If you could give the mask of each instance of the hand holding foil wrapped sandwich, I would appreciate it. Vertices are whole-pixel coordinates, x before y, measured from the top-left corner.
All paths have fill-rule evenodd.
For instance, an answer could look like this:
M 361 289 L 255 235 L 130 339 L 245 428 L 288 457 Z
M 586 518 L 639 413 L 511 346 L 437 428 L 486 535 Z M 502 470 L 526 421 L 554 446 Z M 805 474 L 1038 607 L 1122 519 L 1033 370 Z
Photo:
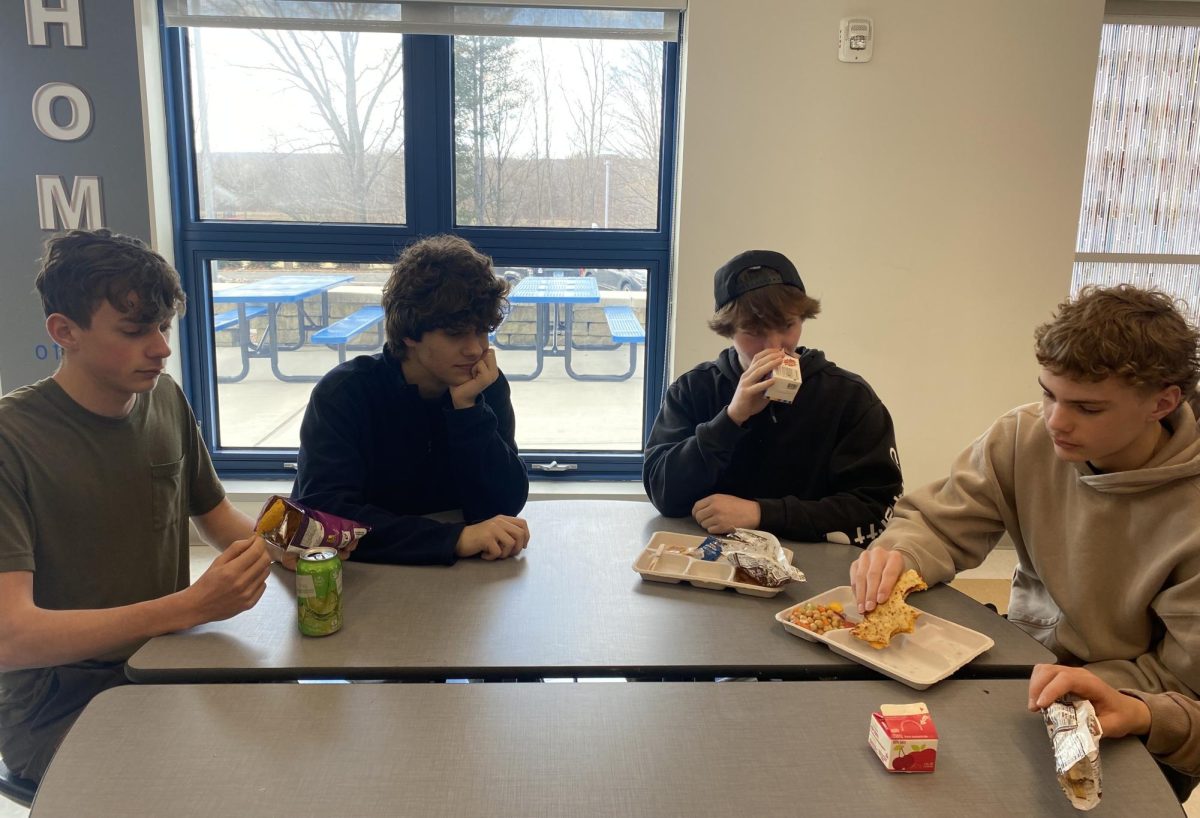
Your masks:
M 1101 734 L 1113 738 L 1129 735 L 1146 735 L 1151 727 L 1150 709 L 1140 699 L 1117 691 L 1093 673 L 1084 668 L 1053 665 L 1036 665 L 1030 680 L 1028 708 L 1032 711 L 1041 710 L 1055 745 L 1055 762 L 1061 785 L 1074 805 L 1080 809 L 1091 809 L 1100 801 L 1100 779 L 1098 743 Z M 1080 725 L 1095 737 L 1089 739 L 1078 733 Z M 1077 737 L 1073 739 L 1067 737 L 1072 723 Z M 1094 750 L 1094 767 L 1086 758 Z M 1076 756 L 1080 758 L 1068 766 L 1067 761 Z M 1061 738 L 1055 738 L 1054 730 L 1061 730 Z M 1066 754 L 1060 757 L 1060 743 Z M 1094 773 L 1094 794 L 1091 779 Z

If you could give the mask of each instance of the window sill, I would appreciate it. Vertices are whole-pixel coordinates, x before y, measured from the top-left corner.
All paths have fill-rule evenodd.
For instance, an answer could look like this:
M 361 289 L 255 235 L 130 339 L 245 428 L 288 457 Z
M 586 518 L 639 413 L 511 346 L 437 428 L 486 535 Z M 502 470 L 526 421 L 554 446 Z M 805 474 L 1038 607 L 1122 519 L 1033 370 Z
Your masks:
M 641 481 L 593 481 L 533 480 L 530 484 L 529 500 L 561 499 L 597 499 L 644 500 L 648 499 Z M 271 495 L 288 495 L 292 487 L 292 480 L 248 480 L 228 479 L 222 481 L 229 499 L 245 512 L 255 514 L 264 501 Z

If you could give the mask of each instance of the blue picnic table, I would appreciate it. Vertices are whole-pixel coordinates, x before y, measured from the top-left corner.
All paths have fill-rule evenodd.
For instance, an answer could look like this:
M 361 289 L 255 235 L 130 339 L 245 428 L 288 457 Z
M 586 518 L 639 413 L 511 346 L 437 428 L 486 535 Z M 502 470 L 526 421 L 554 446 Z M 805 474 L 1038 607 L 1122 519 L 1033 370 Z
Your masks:
M 248 375 L 250 358 L 269 358 L 274 376 L 284 382 L 316 382 L 321 376 L 285 374 L 279 368 L 279 353 L 298 350 L 309 340 L 309 334 L 325 327 L 329 321 L 329 307 L 328 292 L 331 288 L 352 280 L 354 275 L 305 274 L 301 275 L 283 275 L 226 288 L 212 294 L 213 304 L 236 304 L 236 321 L 231 322 L 229 313 L 223 313 L 214 320 L 216 329 L 233 329 L 237 333 L 242 365 L 240 372 L 234 375 L 217 377 L 220 383 L 240 382 Z M 282 343 L 279 338 L 278 318 L 281 306 L 295 303 L 297 315 L 297 338 L 295 342 Z M 265 313 L 267 330 L 256 343 L 250 338 L 249 319 Z M 320 296 L 320 317 L 310 316 L 305 305 L 306 300 Z
M 536 306 L 535 336 L 532 344 L 496 343 L 497 348 L 531 350 L 535 352 L 535 368 L 529 373 L 504 373 L 510 381 L 531 381 L 542 373 L 545 357 L 562 357 L 567 374 L 575 380 L 620 381 L 631 377 L 636 367 L 636 349 L 638 343 L 644 341 L 644 331 L 629 307 L 607 307 L 605 314 L 613 334 L 613 342 L 606 344 L 579 344 L 573 340 L 573 309 L 576 304 L 595 304 L 601 301 L 596 278 L 589 276 L 565 276 L 561 277 L 527 277 L 518 282 L 507 298 L 513 304 L 530 304 Z M 614 350 L 629 343 L 630 363 L 626 372 L 618 375 L 579 374 L 572 366 L 572 352 L 579 350 Z

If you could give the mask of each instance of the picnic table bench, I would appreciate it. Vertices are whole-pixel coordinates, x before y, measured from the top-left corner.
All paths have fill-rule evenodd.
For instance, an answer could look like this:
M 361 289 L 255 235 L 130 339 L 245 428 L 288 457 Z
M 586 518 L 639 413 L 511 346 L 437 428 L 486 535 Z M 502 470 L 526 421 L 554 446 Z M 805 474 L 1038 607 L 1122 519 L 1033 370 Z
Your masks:
M 311 337 L 311 341 L 316 344 L 324 344 L 337 349 L 339 363 L 345 363 L 347 349 L 355 351 L 375 349 L 383 343 L 383 326 L 384 312 L 382 306 L 368 305 L 316 332 Z M 375 329 L 374 341 L 370 343 L 349 345 L 351 339 L 371 328 Z

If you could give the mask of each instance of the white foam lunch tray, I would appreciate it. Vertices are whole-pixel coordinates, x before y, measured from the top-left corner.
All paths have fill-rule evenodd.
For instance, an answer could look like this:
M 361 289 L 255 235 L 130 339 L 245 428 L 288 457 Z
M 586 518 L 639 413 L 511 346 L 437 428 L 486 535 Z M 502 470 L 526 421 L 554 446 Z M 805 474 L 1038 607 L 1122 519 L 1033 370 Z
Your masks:
M 918 690 L 922 690 L 947 677 L 994 645 L 994 641 L 988 636 L 923 611 L 917 619 L 913 633 L 896 635 L 887 648 L 878 649 L 852 636 L 849 627 L 818 634 L 791 623 L 789 616 L 794 609 L 806 604 L 840 603 L 848 620 L 855 623 L 860 619 L 854 594 L 850 586 L 839 586 L 780 611 L 775 617 L 788 632 L 810 641 L 823 643 L 831 650 Z
M 703 542 L 706 537 L 660 531 L 653 534 L 648 544 L 633 563 L 633 570 L 641 575 L 644 580 L 671 583 L 687 582 L 700 588 L 721 590 L 731 588 L 742 594 L 760 597 L 773 597 L 782 590 L 783 586 L 771 587 L 735 581 L 734 576 L 736 568 L 723 558 L 713 561 L 705 561 L 682 554 L 663 552 L 669 546 L 695 547 Z M 762 535 L 778 543 L 777 539 L 770 533 L 758 531 Z M 792 560 L 793 552 L 784 547 L 788 562 Z

